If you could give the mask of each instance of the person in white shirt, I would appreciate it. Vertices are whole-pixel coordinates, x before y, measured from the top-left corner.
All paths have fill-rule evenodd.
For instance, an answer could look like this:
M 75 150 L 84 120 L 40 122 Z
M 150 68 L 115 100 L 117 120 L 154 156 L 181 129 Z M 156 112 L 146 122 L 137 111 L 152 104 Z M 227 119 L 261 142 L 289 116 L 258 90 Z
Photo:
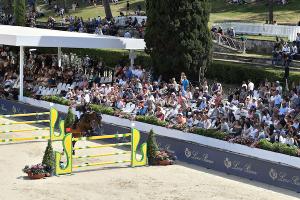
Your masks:
M 276 88 L 276 90 L 279 91 L 280 96 L 282 93 L 282 86 L 281 86 L 279 81 L 277 81 L 275 82 Z
M 210 129 L 211 127 L 211 122 L 207 115 L 206 114 L 203 118 L 203 121 L 204 129 Z
M 296 42 L 295 41 L 292 45 L 290 57 L 292 59 L 294 59 L 295 55 L 298 54 L 298 50 Z
M 290 54 L 291 50 L 288 44 L 286 43 L 285 43 L 282 48 L 282 52 L 285 54 Z
M 277 89 L 275 93 L 276 95 L 274 97 L 274 102 L 275 106 L 277 106 L 279 108 L 281 104 L 282 100 L 282 99 L 281 95 L 280 95 L 278 90 Z
M 87 89 L 85 92 L 84 100 L 86 104 L 87 102 L 87 104 L 90 103 L 90 97 L 89 92 Z
M 226 118 L 222 118 L 221 122 L 220 131 L 224 132 L 229 133 L 230 129 L 228 123 L 227 124 L 227 119 Z
M 254 91 L 254 84 L 255 83 L 251 82 L 251 80 L 248 80 L 248 89 L 250 97 L 253 97 Z
M 247 86 L 248 87 L 245 81 L 243 81 L 242 86 L 243 89 L 244 87 L 246 91 L 247 90 Z

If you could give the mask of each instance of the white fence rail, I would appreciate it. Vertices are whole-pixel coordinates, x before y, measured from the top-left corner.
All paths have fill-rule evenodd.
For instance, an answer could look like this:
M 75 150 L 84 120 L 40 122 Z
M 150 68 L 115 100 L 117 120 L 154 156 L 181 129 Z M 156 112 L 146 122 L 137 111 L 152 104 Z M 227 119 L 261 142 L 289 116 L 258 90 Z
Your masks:
M 222 23 L 216 24 L 216 26 L 221 26 L 224 31 L 225 31 L 229 28 L 233 27 L 235 29 L 236 33 L 241 33 L 246 34 L 257 35 L 262 34 L 260 35 L 275 36 L 288 37 L 289 41 L 293 41 L 296 39 L 297 33 L 300 33 L 300 26 L 294 26 L 276 25 L 266 24 L 250 23 L 230 22 L 226 22 Z
M 246 53 L 246 50 L 245 41 L 241 41 L 224 35 L 222 35 L 218 33 L 212 32 L 212 39 L 218 43 L 218 44 L 226 46 L 236 50 L 239 52 L 244 53 Z

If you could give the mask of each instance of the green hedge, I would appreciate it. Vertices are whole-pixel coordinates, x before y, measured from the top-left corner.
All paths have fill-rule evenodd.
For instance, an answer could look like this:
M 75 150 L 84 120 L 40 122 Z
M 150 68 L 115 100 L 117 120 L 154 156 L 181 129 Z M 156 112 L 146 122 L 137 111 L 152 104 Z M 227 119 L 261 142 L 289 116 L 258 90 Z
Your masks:
M 96 112 L 109 115 L 114 115 L 115 111 L 113 108 L 101 105 L 91 104 L 91 109 L 95 111 Z
M 165 127 L 165 125 L 166 127 L 168 123 L 166 121 L 162 121 L 157 118 L 154 116 L 143 116 L 137 115 L 139 116 L 136 116 L 135 120 L 140 122 L 144 122 L 150 124 L 161 126 Z
M 55 103 L 69 106 L 70 105 L 70 101 L 64 98 L 56 96 L 43 96 L 41 99 L 45 101 L 51 102 Z
M 193 133 L 195 133 L 195 134 L 204 136 L 213 138 L 222 140 L 226 140 L 225 139 L 228 134 L 227 134 L 223 132 L 218 131 L 213 129 L 207 129 L 209 130 L 203 129 L 198 128 L 194 130 Z
M 261 140 L 260 140 L 257 146 L 259 148 L 266 150 L 280 153 L 292 156 L 298 156 L 299 150 L 297 147 L 292 147 L 285 144 L 279 143 L 272 143 L 268 141 L 265 139 Z
M 216 79 L 221 82 L 231 84 L 241 84 L 243 80 L 244 81 L 251 79 L 253 82 L 258 83 L 266 79 L 266 78 L 270 81 L 282 81 L 283 83 L 284 70 L 269 68 L 257 67 L 251 66 L 244 64 L 230 63 L 228 62 L 214 61 L 210 67 L 208 69 L 207 74 L 207 78 L 212 79 Z M 290 81 L 294 81 L 298 82 L 300 79 L 300 73 L 298 72 L 290 72 Z
M 67 48 L 63 48 L 62 51 L 64 53 L 74 53 L 78 56 L 80 57 L 84 57 L 88 55 L 92 58 L 99 60 L 102 59 L 106 66 L 111 67 L 115 67 L 118 63 L 122 61 L 126 64 L 130 64 L 129 55 L 129 50 L 121 50 L 105 49 L 107 50 L 99 49 L 87 49 Z M 142 65 L 147 68 L 151 67 L 150 66 L 150 58 L 147 54 L 142 51 L 136 51 L 137 57 L 134 62 L 138 65 Z M 38 48 L 38 52 L 44 54 L 57 54 L 57 48 Z

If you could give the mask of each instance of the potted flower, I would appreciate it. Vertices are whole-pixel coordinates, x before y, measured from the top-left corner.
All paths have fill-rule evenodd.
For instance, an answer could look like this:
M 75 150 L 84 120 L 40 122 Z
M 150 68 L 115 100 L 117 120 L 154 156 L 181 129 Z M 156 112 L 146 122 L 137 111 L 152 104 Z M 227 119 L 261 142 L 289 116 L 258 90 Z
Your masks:
M 156 154 L 156 163 L 159 165 L 165 166 L 166 165 L 171 165 L 175 164 L 176 156 L 175 156 L 171 153 L 167 151 L 161 150 L 162 151 L 157 151 Z
M 44 178 L 47 174 L 47 172 L 45 170 L 45 165 L 41 164 L 36 164 L 38 165 L 34 165 L 30 167 L 27 165 L 24 167 L 23 172 L 27 174 L 30 179 L 39 179 Z

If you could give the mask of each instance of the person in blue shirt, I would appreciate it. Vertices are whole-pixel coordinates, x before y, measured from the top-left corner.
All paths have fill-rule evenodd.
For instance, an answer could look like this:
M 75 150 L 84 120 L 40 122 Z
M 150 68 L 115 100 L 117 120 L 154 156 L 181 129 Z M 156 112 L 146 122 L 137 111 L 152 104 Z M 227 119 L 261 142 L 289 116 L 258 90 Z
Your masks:
M 144 105 L 144 101 L 143 100 L 139 103 L 139 107 L 137 111 L 137 115 L 146 115 L 148 107 Z
M 188 81 L 186 76 L 183 76 L 182 83 L 181 83 L 183 87 L 184 90 L 186 91 L 189 85 L 189 81 Z
M 126 67 L 124 69 L 124 73 L 125 77 L 131 79 L 132 75 L 132 70 L 130 68 Z

